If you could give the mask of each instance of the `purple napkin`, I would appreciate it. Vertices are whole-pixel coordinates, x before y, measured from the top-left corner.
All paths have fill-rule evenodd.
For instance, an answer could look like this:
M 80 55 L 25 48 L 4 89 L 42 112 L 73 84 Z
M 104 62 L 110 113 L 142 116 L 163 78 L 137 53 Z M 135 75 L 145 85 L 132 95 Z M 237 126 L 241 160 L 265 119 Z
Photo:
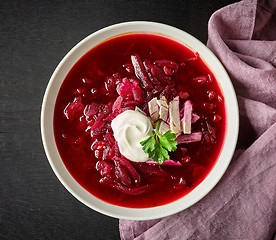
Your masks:
M 166 239 L 210 239 L 214 240 L 229 239 L 241 240 L 246 239 L 258 239 L 263 240 L 276 238 L 275 234 L 276 228 L 276 0 L 271 0 L 246 0 L 228 6 L 214 13 L 209 22 L 209 34 L 208 47 L 212 50 L 225 66 L 233 82 L 238 97 L 240 112 L 240 132 L 236 152 L 228 169 L 222 179 L 210 193 L 195 205 L 177 214 L 162 219 L 147 221 L 138 221 L 120 220 L 120 232 L 122 240 L 137 239 L 161 240 Z

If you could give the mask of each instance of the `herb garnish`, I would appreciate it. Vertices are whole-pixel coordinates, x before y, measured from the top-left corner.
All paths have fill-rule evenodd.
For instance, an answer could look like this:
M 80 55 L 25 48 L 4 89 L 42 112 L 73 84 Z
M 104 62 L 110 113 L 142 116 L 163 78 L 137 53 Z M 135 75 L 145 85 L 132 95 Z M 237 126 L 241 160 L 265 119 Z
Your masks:
M 158 127 L 159 121 L 157 121 L 154 135 L 149 137 L 143 141 L 139 142 L 143 147 L 144 152 L 148 154 L 149 158 L 150 158 L 154 159 L 152 160 L 161 164 L 165 161 L 170 159 L 170 157 L 168 151 L 171 152 L 175 151 L 177 148 L 177 141 L 175 141 L 176 135 L 169 130 L 167 132 L 160 136 L 157 131 Z

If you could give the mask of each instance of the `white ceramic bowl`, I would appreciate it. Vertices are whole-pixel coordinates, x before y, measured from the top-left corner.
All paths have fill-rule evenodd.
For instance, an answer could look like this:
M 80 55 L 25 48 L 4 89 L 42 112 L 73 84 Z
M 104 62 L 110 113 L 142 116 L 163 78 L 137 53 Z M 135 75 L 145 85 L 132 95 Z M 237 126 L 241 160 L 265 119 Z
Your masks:
M 228 75 L 221 63 L 207 47 L 194 37 L 183 31 L 170 26 L 158 23 L 157 22 L 128 22 L 114 25 L 100 30 L 90 35 L 79 43 L 64 57 L 55 70 L 48 84 L 43 101 L 41 115 L 41 128 L 43 144 L 50 164 L 57 177 L 70 193 L 87 206 L 103 214 L 117 218 L 140 220 L 154 219 L 164 217 L 176 213 L 189 207 L 197 202 L 207 194 L 219 181 L 226 170 L 231 160 L 236 144 L 238 133 L 238 125 L 239 121 L 237 99 L 232 85 Z M 150 208 L 140 209 L 122 207 L 106 203 L 95 197 L 78 184 L 70 174 L 66 168 L 58 152 L 54 137 L 53 122 L 54 109 L 57 96 L 60 87 L 68 72 L 81 57 L 92 48 L 107 39 L 120 34 L 129 33 L 144 32 L 164 35 L 183 44 L 193 50 L 198 52 L 204 61 L 215 75 L 225 99 L 227 121 L 226 122 L 226 133 L 222 151 L 215 165 L 212 170 L 202 183 L 201 183 L 192 191 L 178 200 L 166 205 Z

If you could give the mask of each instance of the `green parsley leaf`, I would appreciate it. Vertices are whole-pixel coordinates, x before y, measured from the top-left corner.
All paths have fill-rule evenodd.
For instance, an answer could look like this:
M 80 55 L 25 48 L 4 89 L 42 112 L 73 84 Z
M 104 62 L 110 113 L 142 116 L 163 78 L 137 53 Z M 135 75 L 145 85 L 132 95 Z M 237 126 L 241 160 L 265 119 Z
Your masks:
M 169 130 L 169 131 L 166 132 L 166 133 L 159 137 L 160 142 L 164 148 L 165 148 L 169 151 L 172 152 L 176 150 L 177 148 L 177 142 L 173 140 L 176 138 L 176 135 Z
M 149 137 L 143 141 L 139 142 L 143 147 L 144 153 L 148 153 L 148 157 L 153 159 L 153 161 L 157 162 L 160 164 L 169 159 L 170 159 L 169 152 L 174 152 L 177 148 L 177 141 L 175 141 L 176 135 L 169 130 L 164 134 L 161 137 L 157 132 L 159 121 L 156 123 L 156 127 L 154 135 Z
M 143 150 L 146 152 L 153 151 L 154 149 L 154 141 L 155 143 L 154 139 L 154 136 L 152 136 L 150 137 L 145 140 L 139 143 L 143 146 Z

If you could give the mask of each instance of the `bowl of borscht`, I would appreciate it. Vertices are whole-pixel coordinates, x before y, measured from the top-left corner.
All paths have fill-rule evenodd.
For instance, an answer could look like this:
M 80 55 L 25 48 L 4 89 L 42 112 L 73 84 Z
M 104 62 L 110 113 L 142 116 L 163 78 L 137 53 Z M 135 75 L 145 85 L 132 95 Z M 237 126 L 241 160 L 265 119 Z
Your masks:
M 182 30 L 160 23 L 138 21 L 121 23 L 104 28 L 88 36 L 69 51 L 56 68 L 48 84 L 43 101 L 41 115 L 41 129 L 43 143 L 48 160 L 57 177 L 69 192 L 88 207 L 111 217 L 138 220 L 156 219 L 176 213 L 193 205 L 211 191 L 221 178 L 229 165 L 236 145 L 239 121 L 237 99 L 230 79 L 221 63 L 209 49 L 197 39 Z

